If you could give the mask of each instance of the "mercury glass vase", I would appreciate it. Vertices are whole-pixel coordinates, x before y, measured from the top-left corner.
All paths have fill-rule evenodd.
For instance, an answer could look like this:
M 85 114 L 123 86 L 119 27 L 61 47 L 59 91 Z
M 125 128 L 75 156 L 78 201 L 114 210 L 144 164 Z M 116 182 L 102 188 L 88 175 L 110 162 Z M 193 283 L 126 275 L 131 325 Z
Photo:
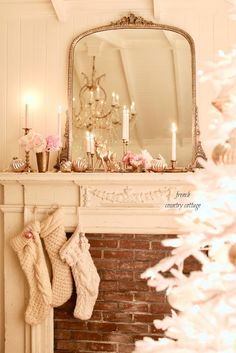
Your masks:
M 40 173 L 44 173 L 48 171 L 49 164 L 49 160 L 50 152 L 48 151 L 42 151 L 44 152 L 40 152 L 36 153 L 37 166 L 39 174 Z

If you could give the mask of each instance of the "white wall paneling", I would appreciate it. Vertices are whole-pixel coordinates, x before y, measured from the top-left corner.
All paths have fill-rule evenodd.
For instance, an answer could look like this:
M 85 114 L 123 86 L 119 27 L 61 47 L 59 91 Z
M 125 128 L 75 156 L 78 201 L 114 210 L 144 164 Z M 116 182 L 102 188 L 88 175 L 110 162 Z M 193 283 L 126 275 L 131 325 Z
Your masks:
M 17 141 L 22 132 L 24 108 L 23 103 L 23 95 L 28 92 L 36 93 L 38 99 L 37 106 L 31 108 L 32 127 L 39 132 L 46 134 L 55 132 L 57 124 L 56 116 L 59 103 L 66 109 L 67 103 L 67 70 L 68 52 L 71 41 L 78 34 L 90 28 L 114 21 L 131 11 L 148 19 L 180 27 L 188 32 L 193 37 L 196 47 L 197 68 L 203 68 L 206 60 L 217 60 L 216 53 L 218 49 L 229 51 L 236 42 L 236 22 L 228 19 L 227 14 L 230 5 L 224 0 L 145 0 L 121 0 L 117 1 L 103 0 L 90 1 L 86 0 L 65 0 L 68 16 L 65 23 L 58 20 L 51 0 L 0 0 L 0 44 L 1 48 L 0 63 L 0 170 L 7 168 L 13 156 L 21 154 Z M 197 101 L 199 110 L 203 144 L 207 147 L 207 127 L 210 120 L 209 108 L 214 93 L 209 83 L 201 84 L 197 83 Z M 1 321 L 1 334 L 0 351 L 3 352 L 3 325 Z M 12 262 L 7 264 L 6 275 L 10 276 Z M 10 294 L 6 304 L 14 307 L 13 299 Z M 23 221 L 18 218 L 15 230 L 20 228 Z M 12 234 L 13 229 L 5 229 L 7 238 Z M 2 289 L 3 270 L 1 265 L 0 284 Z M 3 305 L 3 300 L 1 295 L 0 309 Z M 1 215 L 1 222 L 3 231 L 3 215 Z M 10 352 L 18 351 L 14 346 Z M 16 259 L 12 260 L 16 269 Z M 1 262 L 2 260 L 2 251 L 3 247 L 1 245 Z M 4 318 L 1 311 L 0 320 Z M 17 276 L 18 271 L 13 276 Z

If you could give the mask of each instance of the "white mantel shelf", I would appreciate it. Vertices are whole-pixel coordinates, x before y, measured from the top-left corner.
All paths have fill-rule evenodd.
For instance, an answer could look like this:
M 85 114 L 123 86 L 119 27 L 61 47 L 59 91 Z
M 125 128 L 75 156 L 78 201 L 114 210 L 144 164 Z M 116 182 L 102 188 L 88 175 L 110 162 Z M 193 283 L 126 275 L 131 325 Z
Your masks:
M 176 192 L 190 192 L 194 189 L 189 180 L 194 177 L 194 173 L 0 173 L 0 184 L 4 190 L 4 200 L 1 207 L 2 211 L 13 210 L 17 207 L 32 215 L 36 207 L 39 217 L 43 217 L 45 213 L 58 206 L 64 209 L 67 231 L 72 231 L 79 221 L 86 233 L 124 233 L 175 234 L 180 231 L 185 232 L 185 229 L 181 229 L 175 220 L 179 212 L 165 205 L 176 202 L 175 198 Z
M 53 309 L 50 316 L 42 324 L 31 327 L 24 323 L 23 317 L 27 301 L 27 293 L 25 279 L 16 257 L 9 244 L 12 237 L 20 233 L 28 223 L 35 219 L 40 220 L 56 207 L 60 206 L 63 210 L 65 231 L 73 231 L 79 223 L 84 233 L 101 233 L 105 236 L 110 233 L 137 234 L 153 234 L 157 236 L 161 234 L 176 234 L 188 231 L 177 224 L 178 211 L 164 206 L 175 201 L 176 192 L 191 193 L 194 188 L 190 182 L 195 173 L 139 173 L 17 173 L 0 173 L 0 223 L 1 241 L 0 253 L 2 261 L 3 275 L 3 284 L 0 295 L 4 298 L 4 324 L 5 330 L 4 353 L 53 353 L 53 343 L 54 339 L 53 328 Z M 186 198 L 189 203 L 191 198 Z
M 64 173 L 60 172 L 56 173 L 51 172 L 43 173 L 18 173 L 2 172 L 0 175 L 0 184 L 6 181 L 40 181 L 44 182 L 57 181 L 61 182 L 66 181 L 73 181 L 82 183 L 87 182 L 91 183 L 106 182 L 108 181 L 113 183 L 134 182 L 139 182 L 146 183 L 147 181 L 154 182 L 158 182 L 162 181 L 167 182 L 177 181 L 182 182 L 188 179 L 195 174 L 191 172 L 187 173 L 72 173 Z

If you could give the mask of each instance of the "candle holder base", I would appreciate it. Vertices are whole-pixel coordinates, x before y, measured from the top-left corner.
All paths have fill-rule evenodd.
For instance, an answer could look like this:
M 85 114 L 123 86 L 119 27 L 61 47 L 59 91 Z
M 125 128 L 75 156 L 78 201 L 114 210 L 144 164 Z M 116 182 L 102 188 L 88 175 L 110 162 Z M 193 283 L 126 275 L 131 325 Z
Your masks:
M 24 171 L 25 172 L 29 173 L 34 171 L 33 170 L 30 165 L 30 153 L 29 151 L 25 151 L 25 161 L 26 165 Z M 24 129 L 23 127 L 24 133 L 24 135 L 26 135 L 30 132 L 31 128 L 25 127 Z
M 174 169 L 172 170 L 176 169 L 176 165 L 177 161 L 175 160 L 171 160 L 171 169 Z

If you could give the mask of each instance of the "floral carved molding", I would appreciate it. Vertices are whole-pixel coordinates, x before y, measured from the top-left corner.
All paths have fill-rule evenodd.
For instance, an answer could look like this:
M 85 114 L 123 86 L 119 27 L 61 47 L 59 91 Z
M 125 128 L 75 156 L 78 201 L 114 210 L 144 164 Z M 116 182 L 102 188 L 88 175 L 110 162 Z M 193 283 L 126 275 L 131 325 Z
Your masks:
M 101 206 L 105 207 L 114 206 L 128 206 L 143 207 L 148 206 L 160 208 L 167 202 L 170 202 L 175 196 L 177 191 L 187 192 L 190 188 L 185 185 L 175 185 L 167 186 L 167 185 L 156 187 L 149 187 L 141 188 L 138 186 L 123 186 L 118 185 L 114 186 L 81 186 L 80 195 L 80 205 L 83 207 L 96 207 Z

